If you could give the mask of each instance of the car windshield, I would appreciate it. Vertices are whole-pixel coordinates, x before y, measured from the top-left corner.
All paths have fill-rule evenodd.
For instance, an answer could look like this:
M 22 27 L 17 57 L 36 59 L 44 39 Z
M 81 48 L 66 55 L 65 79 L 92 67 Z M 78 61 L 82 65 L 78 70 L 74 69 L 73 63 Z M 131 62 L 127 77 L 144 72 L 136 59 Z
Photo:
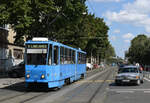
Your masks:
M 120 68 L 118 72 L 119 73 L 128 73 L 129 72 L 134 73 L 138 73 L 138 69 L 136 68 Z

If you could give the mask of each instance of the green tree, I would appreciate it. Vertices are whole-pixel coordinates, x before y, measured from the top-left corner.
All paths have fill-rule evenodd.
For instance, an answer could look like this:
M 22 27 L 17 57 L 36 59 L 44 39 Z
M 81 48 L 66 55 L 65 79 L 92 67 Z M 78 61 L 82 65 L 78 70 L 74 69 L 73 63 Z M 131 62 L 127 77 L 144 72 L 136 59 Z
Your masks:
M 147 60 L 145 60 L 148 50 L 149 52 L 149 47 L 146 46 L 150 43 L 150 42 L 147 36 L 142 34 L 143 35 L 139 35 L 136 37 L 131 41 L 131 45 L 127 53 L 126 52 L 126 57 L 128 57 L 129 61 L 132 63 L 136 62 L 135 63 L 145 64 Z
M 76 48 L 80 48 L 83 50 L 87 51 L 87 55 L 90 56 L 91 52 L 95 58 L 99 53 L 99 58 L 104 58 L 102 59 L 112 55 L 107 52 L 111 50 L 111 46 L 109 41 L 108 40 L 108 33 L 109 27 L 107 26 L 102 18 L 95 17 L 95 15 L 90 13 L 88 15 L 88 11 L 85 2 L 87 0 L 32 0 L 0 0 L 0 23 L 3 24 L 10 24 L 14 30 L 15 30 L 17 35 L 14 37 L 16 38 L 15 43 L 18 44 L 23 44 L 23 40 L 24 35 L 27 39 L 27 40 L 32 38 L 33 37 L 47 37 L 51 40 L 57 40 L 57 41 Z
M 43 0 L 45 1 L 37 0 L 10 0 L 4 1 L 6 0 L 0 0 L 1 4 L 0 5 L 0 12 L 1 10 L 0 19 L 0 23 L 5 24 L 11 24 L 12 28 L 16 31 L 17 34 L 15 38 L 17 39 L 15 40 L 22 38 L 20 37 L 25 36 L 29 39 L 32 39 L 30 38 L 40 36 L 44 37 L 48 37 L 53 40 L 58 39 L 62 39 L 62 38 L 64 35 L 61 34 L 65 34 L 66 38 L 68 36 L 66 33 L 62 33 L 63 30 L 67 27 L 72 25 L 73 24 L 76 26 L 81 22 L 80 19 L 83 12 L 86 12 L 85 0 Z

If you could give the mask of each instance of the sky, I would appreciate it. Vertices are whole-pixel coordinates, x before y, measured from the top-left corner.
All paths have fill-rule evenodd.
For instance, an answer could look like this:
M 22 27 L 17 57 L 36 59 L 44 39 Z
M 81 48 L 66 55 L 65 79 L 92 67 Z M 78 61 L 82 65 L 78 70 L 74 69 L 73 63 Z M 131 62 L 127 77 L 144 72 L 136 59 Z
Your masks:
M 89 13 L 94 13 L 96 17 L 104 18 L 104 20 L 109 27 L 109 31 L 108 33 L 110 42 L 114 48 L 117 56 L 124 58 L 125 52 L 126 51 L 127 51 L 130 46 L 130 41 L 135 37 L 140 34 L 144 34 L 148 36 L 149 38 L 150 34 L 150 0 L 87 0 L 86 3 L 86 4 L 88 7 Z

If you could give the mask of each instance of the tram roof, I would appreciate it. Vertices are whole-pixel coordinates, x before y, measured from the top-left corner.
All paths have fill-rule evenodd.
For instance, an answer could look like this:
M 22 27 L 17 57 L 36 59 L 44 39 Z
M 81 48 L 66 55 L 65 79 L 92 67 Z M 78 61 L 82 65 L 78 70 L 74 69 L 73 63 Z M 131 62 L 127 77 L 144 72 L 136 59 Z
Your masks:
M 25 42 L 25 44 L 51 44 L 65 47 L 71 49 L 81 52 L 86 54 L 86 52 L 85 52 L 80 49 L 75 48 L 65 45 L 61 43 L 49 40 L 47 41 L 37 41 L 27 40 L 29 41 Z

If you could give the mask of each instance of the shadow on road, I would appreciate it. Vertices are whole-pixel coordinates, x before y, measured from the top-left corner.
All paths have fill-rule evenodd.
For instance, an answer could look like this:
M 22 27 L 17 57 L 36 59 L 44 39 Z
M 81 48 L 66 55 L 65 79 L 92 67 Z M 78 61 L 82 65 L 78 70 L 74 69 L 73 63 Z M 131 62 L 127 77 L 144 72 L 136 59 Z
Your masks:
M 114 82 L 112 83 L 110 83 L 109 86 L 113 87 L 114 86 L 118 87 L 116 86 L 122 86 L 126 87 L 131 86 L 136 86 L 136 84 L 131 83 L 127 83 L 117 84 Z
M 18 82 L 20 83 L 16 83 L 3 88 L 1 89 L 5 89 L 14 91 L 23 92 L 53 92 L 59 90 L 59 88 L 49 88 L 46 86 L 40 87 L 42 86 L 36 86 L 38 85 L 33 86 L 30 88 L 26 88 L 25 86 L 25 82 Z
M 25 86 L 25 82 L 21 82 L 13 84 L 12 84 L 1 89 L 6 89 L 14 91 L 25 92 L 26 90 Z

